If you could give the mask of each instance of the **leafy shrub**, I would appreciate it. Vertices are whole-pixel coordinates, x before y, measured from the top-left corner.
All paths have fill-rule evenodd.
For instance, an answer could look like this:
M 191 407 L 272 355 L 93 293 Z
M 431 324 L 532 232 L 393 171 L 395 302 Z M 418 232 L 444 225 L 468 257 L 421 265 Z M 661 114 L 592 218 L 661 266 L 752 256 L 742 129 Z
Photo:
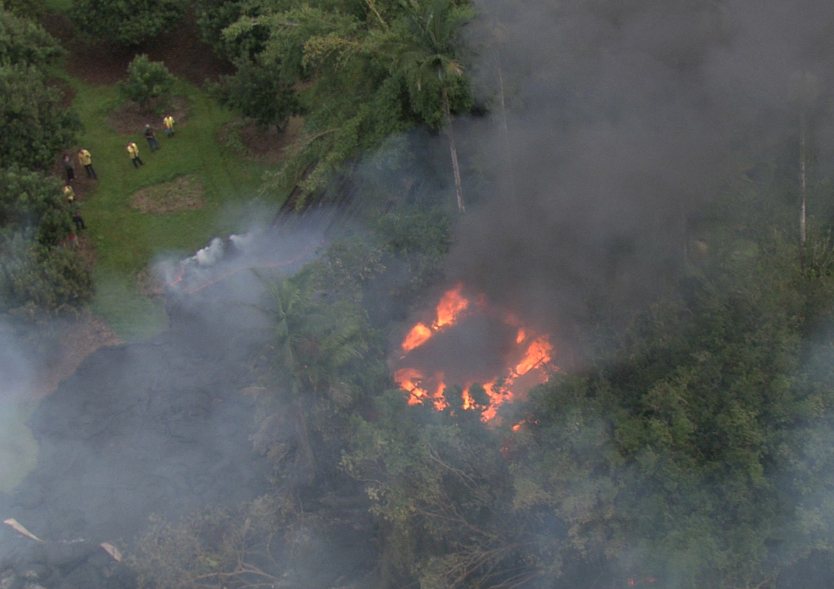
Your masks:
M 188 3 L 184 0 L 145 0 L 141 2 L 130 0 L 73 0 L 72 18 L 80 30 L 96 38 L 112 40 L 121 45 L 134 46 L 170 28 L 180 20 Z
M 175 78 L 163 63 L 150 61 L 147 55 L 141 54 L 136 56 L 128 67 L 128 76 L 126 80 L 120 83 L 119 88 L 123 96 L 138 103 L 143 109 L 147 109 L 151 106 L 166 106 L 169 101 Z

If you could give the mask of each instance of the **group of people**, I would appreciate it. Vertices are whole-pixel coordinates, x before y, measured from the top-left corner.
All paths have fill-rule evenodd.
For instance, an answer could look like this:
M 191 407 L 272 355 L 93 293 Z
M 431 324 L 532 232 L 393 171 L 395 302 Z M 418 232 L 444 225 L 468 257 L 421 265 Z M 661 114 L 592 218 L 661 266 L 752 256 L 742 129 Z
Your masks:
M 62 159 L 62 163 L 66 176 L 66 183 L 63 189 L 64 194 L 70 207 L 70 214 L 77 231 L 87 229 L 79 207 L 75 202 L 75 192 L 71 185 L 72 182 L 75 178 L 75 172 L 73 159 L 70 154 L 65 154 Z M 93 166 L 91 153 L 86 149 L 82 147 L 77 153 L 78 160 L 85 169 L 86 174 L 89 179 L 97 180 L 97 174 Z M 75 234 L 71 238 L 72 243 L 76 243 Z
M 69 154 L 65 154 L 62 159 L 62 163 L 66 176 L 66 183 L 63 189 L 64 194 L 70 207 L 70 213 L 77 232 L 87 228 L 82 216 L 78 205 L 75 201 L 76 195 L 71 184 L 75 178 L 75 171 L 73 157 Z M 97 180 L 97 174 L 92 164 L 92 155 L 86 148 L 80 148 L 77 153 L 78 160 L 84 168 L 88 179 Z M 151 152 L 161 148 L 151 125 L 147 123 L 144 134 Z M 139 156 L 139 151 L 135 142 L 128 142 L 127 151 L 135 168 L 145 164 Z M 166 115 L 163 120 L 165 135 L 170 138 L 174 136 L 174 118 L 170 115 Z M 76 235 L 70 237 L 72 244 L 76 243 Z
M 151 153 L 160 148 L 160 145 L 155 135 L 154 129 L 150 124 L 146 124 L 144 134 L 148 144 L 149 149 Z M 139 155 L 139 149 L 135 142 L 129 142 L 127 145 L 127 151 L 135 168 L 144 164 Z M 174 127 L 175 121 L 171 115 L 164 116 L 163 123 L 166 136 L 170 138 L 174 136 Z
M 97 175 L 93 166 L 91 153 L 86 148 L 80 148 L 77 153 L 79 162 L 82 164 L 85 169 L 87 177 L 92 179 L 97 180 Z M 67 184 L 70 184 L 74 180 L 75 176 L 74 164 L 72 156 L 69 154 L 65 154 L 62 159 L 62 163 L 66 176 Z

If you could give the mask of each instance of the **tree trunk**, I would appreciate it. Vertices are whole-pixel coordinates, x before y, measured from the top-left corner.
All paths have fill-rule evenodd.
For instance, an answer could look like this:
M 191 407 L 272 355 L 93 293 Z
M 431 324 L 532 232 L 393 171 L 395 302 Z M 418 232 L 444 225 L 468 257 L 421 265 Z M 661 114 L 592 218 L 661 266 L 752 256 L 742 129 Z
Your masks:
M 295 414 L 296 430 L 298 447 L 297 451 L 295 464 L 296 476 L 296 483 L 305 486 L 313 483 L 315 471 L 315 459 L 309 438 L 309 429 L 306 418 L 305 412 L 300 399 L 296 399 L 293 404 Z
M 800 108 L 800 136 L 799 140 L 800 156 L 800 194 L 801 198 L 800 215 L 800 235 L 801 257 L 804 262 L 806 242 L 806 222 L 807 216 L 806 212 L 807 200 L 807 166 L 806 162 L 807 156 L 807 133 L 806 114 L 804 108 Z
M 509 146 L 508 126 L 506 116 L 506 108 L 504 92 L 503 73 L 501 63 L 500 50 L 497 57 L 497 68 L 499 87 L 499 94 L 501 118 L 502 137 L 504 144 L 505 170 L 506 170 L 508 186 L 511 199 L 515 201 L 515 188 L 514 173 Z
M 452 126 L 452 118 L 445 83 L 441 85 L 444 109 L 446 120 L 446 130 L 449 143 L 454 175 L 457 203 L 458 209 L 461 214 L 465 213 L 465 209 L 460 171 Z

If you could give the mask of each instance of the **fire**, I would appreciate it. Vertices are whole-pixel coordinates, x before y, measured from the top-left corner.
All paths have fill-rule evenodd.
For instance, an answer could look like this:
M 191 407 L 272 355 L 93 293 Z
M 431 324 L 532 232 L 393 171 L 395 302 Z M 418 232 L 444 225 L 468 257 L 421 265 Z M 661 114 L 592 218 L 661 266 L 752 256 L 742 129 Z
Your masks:
M 480 411 L 483 421 L 492 420 L 496 415 L 499 406 L 523 394 L 532 387 L 545 381 L 551 371 L 558 370 L 552 363 L 553 347 L 547 335 L 537 333 L 523 325 L 517 315 L 489 306 L 484 295 L 479 295 L 472 300 L 463 295 L 463 284 L 458 284 L 443 294 L 435 310 L 435 320 L 415 323 L 401 343 L 402 354 L 396 364 L 401 367 L 394 371 L 394 379 L 407 394 L 409 405 L 430 402 L 440 411 L 448 406 L 444 397 L 445 381 L 444 371 L 413 367 L 411 352 L 428 344 L 436 335 L 454 329 L 465 318 L 479 314 L 496 319 L 505 326 L 502 331 L 509 336 L 508 351 L 504 353 L 504 367 L 491 366 L 482 368 L 477 374 L 487 371 L 494 373 L 488 378 L 460 377 L 461 371 L 453 357 L 448 358 L 448 365 L 441 367 L 459 375 L 458 383 L 463 385 L 462 409 Z M 472 387 L 478 381 L 485 394 L 473 395 Z
M 445 389 L 442 372 L 435 373 L 432 380 L 437 383 L 434 394 L 429 394 L 428 390 L 423 384 L 425 377 L 421 371 L 411 368 L 403 368 L 396 371 L 394 375 L 395 381 L 405 390 L 409 393 L 408 404 L 413 405 L 421 403 L 425 400 L 432 400 L 437 410 L 443 410 L 447 405 L 443 396 L 443 392 Z
M 431 338 L 433 333 L 455 323 L 460 315 L 469 307 L 469 301 L 461 295 L 463 285 L 459 284 L 444 294 L 436 309 L 436 319 L 432 322 L 430 327 L 422 323 L 417 323 L 406 336 L 401 346 L 404 354 L 409 352 L 421 346 Z
M 551 358 L 552 346 L 546 336 L 541 336 L 531 342 L 523 359 L 515 368 L 515 374 L 519 376 L 525 374 L 531 370 L 550 362 Z
M 417 323 L 412 329 L 406 337 L 402 344 L 403 353 L 406 353 L 420 346 L 430 339 L 432 334 L 432 330 L 422 323 Z
M 463 285 L 459 283 L 456 287 L 446 292 L 437 307 L 437 318 L 432 326 L 435 331 L 444 327 L 455 323 L 459 315 L 468 308 L 470 302 L 461 295 Z

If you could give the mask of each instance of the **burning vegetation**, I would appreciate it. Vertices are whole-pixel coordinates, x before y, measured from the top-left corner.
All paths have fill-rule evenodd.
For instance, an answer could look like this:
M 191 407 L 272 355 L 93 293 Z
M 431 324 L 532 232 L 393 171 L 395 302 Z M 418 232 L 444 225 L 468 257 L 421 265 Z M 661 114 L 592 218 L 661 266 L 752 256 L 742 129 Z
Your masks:
M 408 404 L 432 403 L 437 410 L 442 410 L 449 405 L 443 393 L 450 384 L 460 384 L 463 388 L 463 409 L 481 411 L 483 421 L 495 419 L 499 405 L 525 396 L 531 387 L 546 381 L 549 374 L 559 369 L 552 363 L 553 347 L 548 336 L 528 327 L 514 314 L 491 305 L 483 295 L 466 296 L 462 282 L 443 293 L 434 311 L 434 319 L 416 323 L 402 340 L 400 356 L 392 361 L 395 382 L 408 394 Z

